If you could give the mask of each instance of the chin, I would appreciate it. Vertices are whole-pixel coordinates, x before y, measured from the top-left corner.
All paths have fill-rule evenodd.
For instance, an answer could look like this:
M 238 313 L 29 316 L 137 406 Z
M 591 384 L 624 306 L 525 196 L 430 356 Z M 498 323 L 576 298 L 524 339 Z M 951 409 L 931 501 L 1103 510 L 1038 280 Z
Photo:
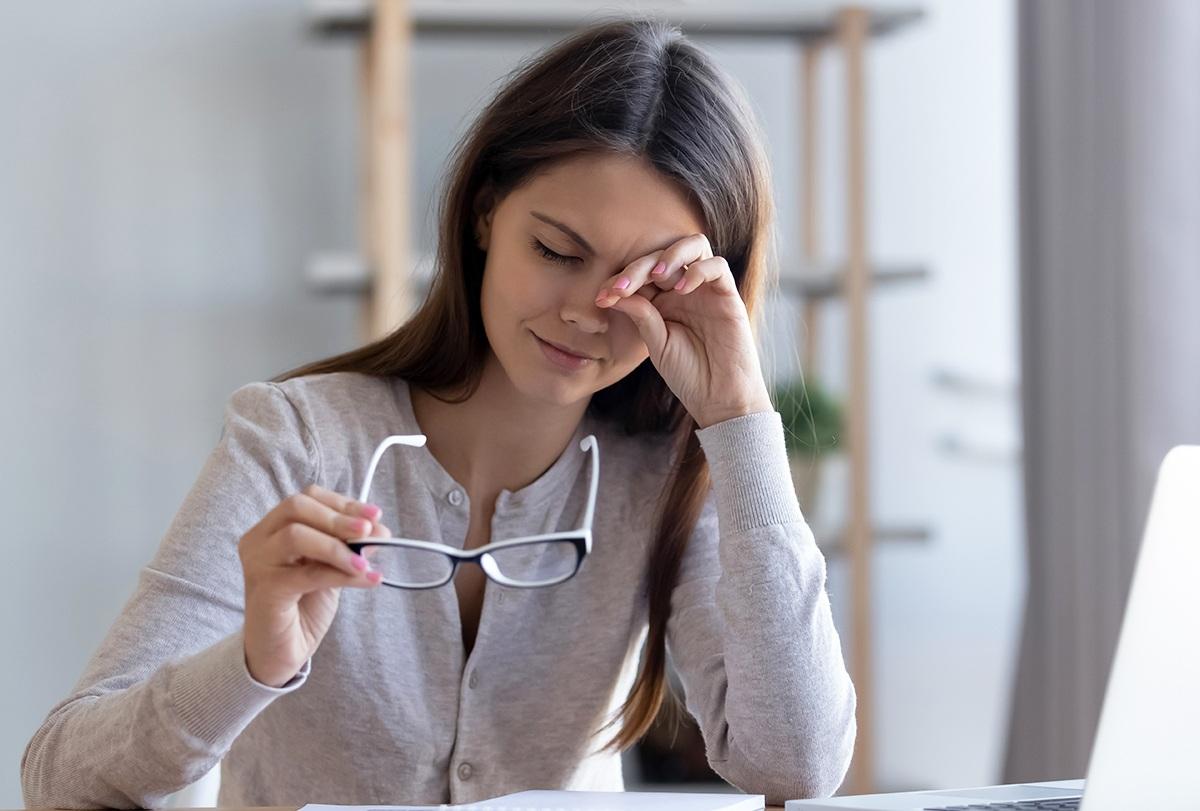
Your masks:
M 565 407 L 590 398 L 594 390 L 590 383 L 580 380 L 571 380 L 563 378 L 551 370 L 537 369 L 527 375 L 524 384 L 517 386 L 527 397 L 544 402 L 548 405 Z
M 534 352 L 539 353 L 531 358 L 521 357 L 509 377 L 515 388 L 528 399 L 542 402 L 551 407 L 564 407 L 589 399 L 597 388 L 589 374 L 565 375 L 547 366 L 544 358 L 535 346 Z

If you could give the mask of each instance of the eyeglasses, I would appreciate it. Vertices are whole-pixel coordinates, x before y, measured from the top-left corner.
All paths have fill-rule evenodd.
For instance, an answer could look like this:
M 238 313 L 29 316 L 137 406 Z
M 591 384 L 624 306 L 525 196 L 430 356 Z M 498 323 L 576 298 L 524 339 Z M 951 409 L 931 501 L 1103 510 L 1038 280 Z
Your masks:
M 349 548 L 370 560 L 373 568 L 383 574 L 380 584 L 405 589 L 430 589 L 440 587 L 451 581 L 459 563 L 473 563 L 480 566 L 489 578 L 502 585 L 520 588 L 538 588 L 562 583 L 575 575 L 592 547 L 592 524 L 599 477 L 599 452 L 595 436 L 590 434 L 580 441 L 580 451 L 591 451 L 590 486 L 582 527 L 574 530 L 522 537 L 494 542 L 469 551 L 430 541 L 403 538 L 369 539 L 348 542 Z M 395 444 L 422 448 L 427 438 L 422 434 L 388 436 L 374 451 L 359 498 L 360 503 L 366 503 L 375 470 L 384 451 Z

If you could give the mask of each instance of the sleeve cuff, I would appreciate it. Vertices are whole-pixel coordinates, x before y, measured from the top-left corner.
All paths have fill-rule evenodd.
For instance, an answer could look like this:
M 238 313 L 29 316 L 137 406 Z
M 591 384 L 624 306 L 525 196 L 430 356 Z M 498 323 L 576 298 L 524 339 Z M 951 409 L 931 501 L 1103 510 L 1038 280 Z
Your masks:
M 782 418 L 778 411 L 772 410 L 735 417 L 696 431 L 710 467 L 722 531 L 735 533 L 763 526 L 804 520 L 792 480 L 783 431 Z
M 235 633 L 176 665 L 170 681 L 170 693 L 176 711 L 185 730 L 215 748 L 226 749 L 250 722 L 277 697 L 295 691 L 306 681 L 311 668 L 311 657 L 294 677 L 281 687 L 275 688 L 255 680 L 249 672 L 245 660 L 243 631 L 239 630 Z

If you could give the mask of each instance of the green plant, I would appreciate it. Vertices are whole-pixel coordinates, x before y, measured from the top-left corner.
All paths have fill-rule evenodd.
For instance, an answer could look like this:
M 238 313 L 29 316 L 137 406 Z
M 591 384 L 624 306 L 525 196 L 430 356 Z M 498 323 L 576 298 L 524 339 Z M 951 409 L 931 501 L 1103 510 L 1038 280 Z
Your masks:
M 811 377 L 807 379 L 795 378 L 774 386 L 773 398 L 782 418 L 786 445 L 790 454 L 816 456 L 836 450 L 839 446 L 842 436 L 842 410 L 837 400 Z

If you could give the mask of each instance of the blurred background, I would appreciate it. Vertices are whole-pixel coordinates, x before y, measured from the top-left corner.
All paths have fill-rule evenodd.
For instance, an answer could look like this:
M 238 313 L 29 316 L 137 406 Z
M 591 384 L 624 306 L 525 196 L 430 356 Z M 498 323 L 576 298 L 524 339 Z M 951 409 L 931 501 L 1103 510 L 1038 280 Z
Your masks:
M 782 286 L 766 317 L 763 356 L 778 392 L 806 396 L 813 410 L 781 409 L 790 428 L 829 440 L 819 451 L 793 447 L 798 493 L 828 558 L 830 599 L 862 694 L 859 753 L 845 790 L 894 790 L 1083 776 L 1156 466 L 1171 445 L 1200 442 L 1200 235 L 1200 6 L 1187 0 L 977 0 L 858 5 L 747 0 L 733 7 L 705 2 L 657 3 L 720 62 L 744 87 L 766 131 L 777 199 Z M 6 4 L 0 11 L 0 332 L 3 338 L 0 440 L 5 451 L 0 504 L 9 521 L 0 616 L 7 665 L 0 674 L 0 807 L 20 807 L 19 757 L 51 706 L 65 697 L 124 602 L 219 435 L 224 401 L 240 385 L 358 345 L 379 316 L 365 280 L 390 262 L 419 283 L 429 272 L 442 174 L 449 149 L 517 62 L 559 38 L 562 22 L 648 4 L 402 2 L 403 35 L 393 43 L 409 126 L 398 145 L 371 141 L 373 93 L 390 86 L 362 75 L 380 36 L 372 3 L 118 1 Z M 665 725 L 626 757 L 627 788 L 723 787 L 704 762 L 702 743 L 688 725 Z M 405 156 L 404 192 L 391 198 L 364 181 L 382 153 Z M 379 211 L 401 217 L 403 258 L 380 247 L 363 222 Z M 177 806 L 213 803 L 216 773 L 175 798 Z M 862 460 L 847 452 L 846 439 L 864 442 Z M 854 273 L 868 281 L 864 296 L 851 291 Z

